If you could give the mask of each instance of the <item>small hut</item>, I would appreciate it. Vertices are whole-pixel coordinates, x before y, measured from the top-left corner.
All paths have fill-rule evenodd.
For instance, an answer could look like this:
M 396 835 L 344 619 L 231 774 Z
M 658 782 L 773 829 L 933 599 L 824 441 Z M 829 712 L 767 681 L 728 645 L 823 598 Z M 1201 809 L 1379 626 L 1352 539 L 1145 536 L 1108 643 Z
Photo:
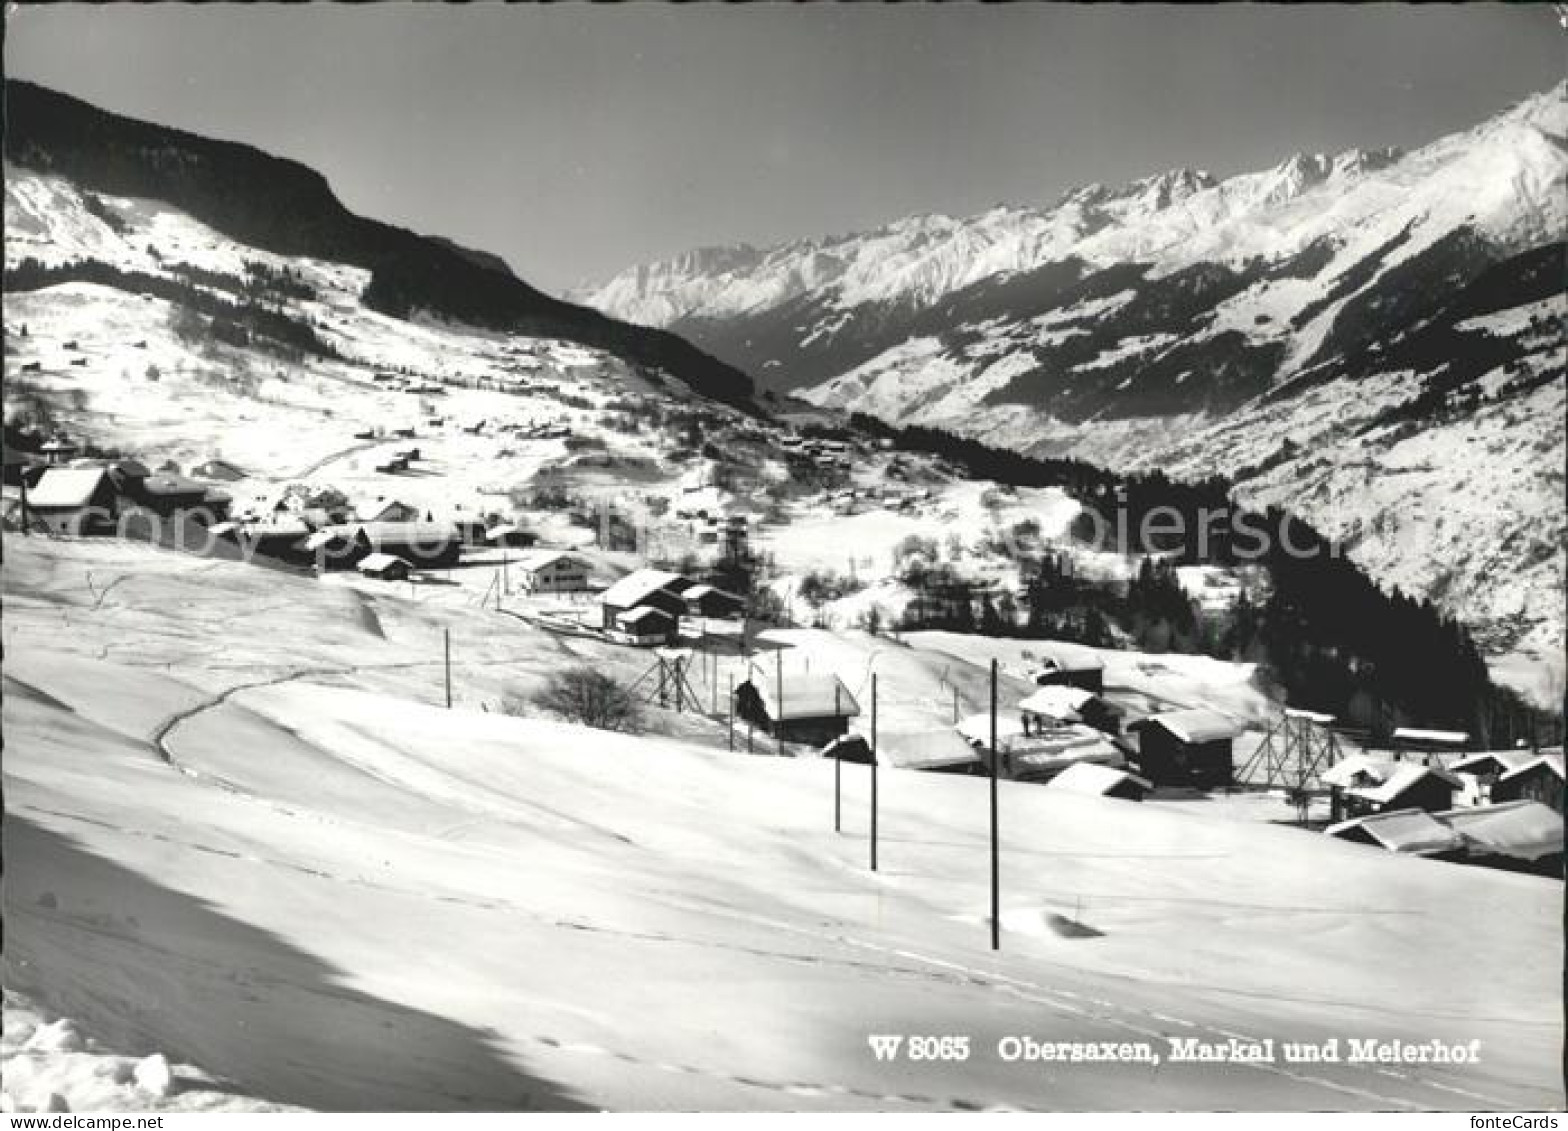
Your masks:
M 1138 767 L 1143 776 L 1158 784 L 1193 786 L 1202 789 L 1228 786 L 1234 778 L 1233 741 L 1244 729 L 1224 715 L 1206 708 L 1193 708 L 1154 715 L 1129 725 L 1128 731 L 1136 735 L 1138 748 Z
M 372 553 L 361 560 L 356 567 L 362 575 L 380 580 L 395 581 L 407 581 L 410 577 L 412 568 L 409 562 L 392 554 L 382 553 Z
M 759 674 L 736 687 L 736 715 L 784 741 L 807 743 L 819 747 L 845 734 L 851 721 L 861 713 L 858 702 L 838 678 L 831 674 L 799 674 L 780 678 Z

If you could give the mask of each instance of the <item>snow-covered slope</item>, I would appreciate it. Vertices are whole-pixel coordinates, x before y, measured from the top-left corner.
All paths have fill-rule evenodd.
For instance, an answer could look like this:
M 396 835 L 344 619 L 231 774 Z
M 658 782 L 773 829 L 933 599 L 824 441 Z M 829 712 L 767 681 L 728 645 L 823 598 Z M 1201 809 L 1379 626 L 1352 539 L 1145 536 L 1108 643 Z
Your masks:
M 6 538 L 6 983 L 131 1057 L 155 1051 L 193 1062 L 264 1099 L 330 1109 L 739 1109 L 1210 1108 L 1217 1093 L 1239 1109 L 1539 1109 L 1560 1105 L 1559 925 L 1552 881 L 1389 855 L 1308 832 L 1008 784 L 1002 787 L 1003 950 L 987 949 L 984 782 L 898 771 L 881 778 L 881 872 L 866 868 L 866 776 L 845 772 L 846 834 L 833 835 L 828 763 L 736 755 L 679 741 L 580 732 L 553 722 L 435 706 L 424 645 L 439 623 L 468 626 L 463 645 L 486 653 L 462 668 L 462 684 L 560 660 L 536 631 L 383 597 L 375 628 L 334 587 L 123 545 Z M 1175 1063 L 1166 1038 L 1354 1038 L 1481 1044 L 1476 1065 Z M 1150 1043 L 1163 1065 L 1008 1063 L 997 1052 L 1002 1037 Z M 967 1060 L 878 1062 L 866 1038 L 883 1033 L 970 1035 Z M 1474 978 L 1474 954 L 1488 955 L 1488 977 Z
M 631 365 L 661 369 L 699 395 L 740 406 L 751 406 L 752 381 L 671 333 L 628 324 L 545 294 L 527 284 L 497 257 L 350 213 L 323 176 L 306 166 L 246 146 L 124 117 L 22 79 L 5 82 L 6 126 L 4 145 L 6 164 L 67 180 L 77 187 L 93 219 L 80 224 L 80 233 L 91 241 L 95 225 L 120 230 L 112 209 L 97 207 L 95 194 L 160 201 L 241 245 L 293 257 L 343 263 L 362 272 L 364 304 L 400 319 L 426 313 L 499 332 L 522 330 L 539 337 L 554 337 L 613 355 Z M 42 217 L 39 209 L 20 200 L 21 227 Z M 163 250 L 156 242 L 146 256 L 155 260 Z
M 69 1017 L 51 1016 L 22 995 L 7 989 L 4 995 L 4 1030 L 0 1040 L 0 1112 L 168 1111 L 183 1112 L 273 1112 L 289 1110 L 286 1106 L 255 1099 L 235 1091 L 230 1083 L 210 1077 L 197 1066 L 173 1063 L 160 1051 L 132 1057 L 108 1047 Z

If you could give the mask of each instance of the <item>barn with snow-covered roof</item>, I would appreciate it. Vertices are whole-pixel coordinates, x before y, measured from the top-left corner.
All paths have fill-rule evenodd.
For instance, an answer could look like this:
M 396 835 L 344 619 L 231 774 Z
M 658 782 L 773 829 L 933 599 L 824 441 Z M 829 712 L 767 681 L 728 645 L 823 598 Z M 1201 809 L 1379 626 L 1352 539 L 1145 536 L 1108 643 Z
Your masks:
M 1126 729 L 1138 739 L 1138 767 L 1143 776 L 1157 784 L 1184 785 L 1200 788 L 1218 788 L 1230 785 L 1234 777 L 1233 742 L 1243 728 L 1225 715 L 1207 708 L 1193 708 L 1157 714 L 1130 724 Z

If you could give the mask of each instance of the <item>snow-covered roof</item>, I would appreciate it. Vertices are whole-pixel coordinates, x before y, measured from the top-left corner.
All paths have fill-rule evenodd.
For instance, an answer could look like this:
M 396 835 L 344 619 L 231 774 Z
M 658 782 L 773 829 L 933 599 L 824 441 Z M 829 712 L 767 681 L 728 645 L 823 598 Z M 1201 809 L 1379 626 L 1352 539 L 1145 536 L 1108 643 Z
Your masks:
M 408 546 L 435 547 L 459 540 L 460 533 L 453 524 L 437 522 L 416 522 L 371 521 L 354 524 L 358 532 L 363 532 L 372 545 L 390 544 Z
M 152 473 L 143 462 L 128 458 L 115 461 L 109 468 L 123 478 L 134 479 L 145 478 Z
M 304 548 L 309 551 L 313 551 L 327 547 L 344 535 L 340 532 L 335 532 L 331 530 L 323 530 L 309 535 L 304 542 Z
M 641 606 L 617 614 L 616 621 L 628 624 L 640 624 L 646 621 L 655 620 L 671 621 L 675 619 L 668 613 L 660 609 L 650 606 Z
M 786 675 L 783 680 L 783 711 L 779 711 L 777 702 L 778 680 L 773 674 L 755 676 L 750 681 L 770 719 L 796 719 L 859 716 L 860 710 L 857 700 L 834 674 Z
M 944 728 L 928 731 L 905 733 L 879 733 L 876 754 L 879 764 L 902 769 L 935 769 L 976 764 L 981 761 L 980 754 L 954 730 Z
M 1051 735 L 1011 740 L 1005 747 L 1006 764 L 1011 766 L 1014 774 L 1054 774 L 1076 763 L 1098 763 L 1118 769 L 1126 764 L 1120 750 L 1099 732 L 1087 727 L 1066 728 Z
M 746 602 L 742 596 L 706 583 L 696 583 L 680 591 L 680 595 L 690 603 L 710 602 L 717 608 L 733 607 L 737 611 L 744 609 Z
M 79 507 L 88 505 L 106 479 L 107 471 L 102 466 L 91 468 L 50 468 L 45 471 L 37 484 L 28 490 L 27 499 L 29 508 Z
M 1104 660 L 1087 647 L 1056 643 L 1049 643 L 1037 646 L 1044 667 L 1050 670 L 1065 671 L 1088 671 L 1103 670 L 1105 666 Z
M 1387 804 L 1428 776 L 1436 777 L 1454 789 L 1460 789 L 1462 784 L 1449 772 L 1439 767 L 1423 765 L 1415 762 L 1389 762 L 1376 760 L 1364 755 L 1351 755 L 1320 774 L 1324 784 L 1341 787 L 1353 795 L 1378 804 Z
M 1456 850 L 1463 847 L 1463 839 L 1458 833 L 1426 812 L 1414 809 L 1406 809 L 1360 817 L 1331 826 L 1324 831 L 1329 835 L 1341 838 L 1359 830 L 1389 851 L 1406 854 L 1423 855 Z
M 1053 685 L 1040 688 L 1019 702 L 1018 709 L 1063 720 L 1075 719 L 1084 704 L 1095 698 L 1094 693 L 1080 688 Z
M 1345 787 L 1356 785 L 1360 781 L 1383 781 L 1386 776 L 1386 767 L 1391 764 L 1372 758 L 1366 754 L 1350 754 L 1321 772 L 1320 779 L 1326 785 Z
M 240 467 L 226 460 L 215 458 L 193 468 L 193 473 L 209 477 L 231 479 L 242 479 L 247 477 L 247 473 Z
M 1163 728 L 1185 743 L 1201 743 L 1237 737 L 1245 728 L 1219 712 L 1206 708 L 1192 708 L 1153 715 L 1143 721 Z
M 1288 717 L 1309 721 L 1321 725 L 1326 725 L 1334 721 L 1335 715 L 1298 708 L 1287 708 L 1283 712 Z
M 972 743 L 988 746 L 990 742 L 990 732 L 991 718 L 987 711 L 963 717 L 955 726 L 955 730 Z M 996 732 L 999 745 L 1005 745 L 1006 741 L 1023 736 L 1022 722 L 1015 713 L 999 711 L 996 720 Z
M 537 572 L 559 562 L 583 565 L 587 564 L 567 552 L 554 550 L 524 551 L 513 564 L 525 572 Z
M 418 515 L 420 508 L 393 497 L 381 497 L 369 498 L 354 499 L 351 504 L 355 515 L 361 520 L 374 521 L 390 511 L 400 513 L 411 510 Z
M 1397 728 L 1393 733 L 1394 740 L 1453 745 L 1460 745 L 1469 740 L 1468 732 L 1414 728 Z
M 1543 754 L 1530 760 L 1502 775 L 1499 780 L 1506 781 L 1518 777 L 1542 767 L 1553 773 L 1560 779 L 1564 779 L 1564 758 L 1562 754 Z
M 247 524 L 244 528 L 244 533 L 251 538 L 266 537 L 302 537 L 311 533 L 311 527 L 300 518 L 292 516 L 279 516 L 267 521 Z
M 1530 861 L 1563 851 L 1564 818 L 1550 807 L 1538 801 L 1521 800 L 1507 803 L 1446 811 L 1435 815 L 1471 845 L 1484 851 Z
M 207 485 L 185 477 L 166 472 L 160 472 L 144 477 L 140 486 L 147 494 L 171 496 L 205 494 L 211 489 Z
M 1074 793 L 1103 796 L 1125 783 L 1131 782 L 1146 791 L 1152 789 L 1152 782 L 1122 769 L 1117 769 L 1107 765 L 1080 761 L 1069 766 L 1048 783 L 1048 787 Z
M 869 743 L 865 737 L 855 732 L 848 732 L 833 739 L 822 748 L 821 757 L 828 759 L 840 759 L 868 765 L 871 758 Z
M 624 608 L 633 606 L 657 591 L 668 590 L 672 582 L 681 581 L 681 575 L 665 571 L 649 569 L 641 569 L 629 574 L 610 586 L 602 595 L 602 600 L 605 605 Z
M 363 573 L 374 573 L 381 572 L 399 565 L 408 566 L 407 562 L 397 556 L 384 553 L 373 553 L 368 555 L 359 562 L 356 568 Z
M 1494 764 L 1505 773 L 1521 767 L 1538 757 L 1533 751 L 1509 749 L 1477 752 L 1466 755 L 1446 767 L 1453 773 L 1464 773 L 1485 772 L 1488 763 Z

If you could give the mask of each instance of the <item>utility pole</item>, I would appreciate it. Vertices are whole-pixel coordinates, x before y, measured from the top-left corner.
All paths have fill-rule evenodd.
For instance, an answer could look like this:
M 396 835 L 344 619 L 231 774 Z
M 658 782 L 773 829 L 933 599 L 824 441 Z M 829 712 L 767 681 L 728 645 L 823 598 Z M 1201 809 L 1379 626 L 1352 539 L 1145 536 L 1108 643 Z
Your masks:
M 999 757 L 997 749 L 997 701 L 998 663 L 993 657 L 990 674 L 990 842 L 991 888 L 991 949 L 999 950 L 1000 933 L 999 912 L 999 853 L 998 830 L 998 769 Z
M 834 756 L 834 826 L 836 834 L 842 831 L 841 820 L 842 807 L 841 802 L 841 778 L 842 756 Z M 835 685 L 835 718 L 840 717 L 841 704 L 838 685 Z
M 445 694 L 446 706 L 449 710 L 452 706 L 451 666 L 450 659 L 450 633 L 448 628 L 443 628 L 444 663 L 445 681 Z
M 877 871 L 878 865 L 877 855 L 878 843 L 878 766 L 877 743 L 877 714 L 878 696 L 877 675 L 873 672 L 871 683 L 871 798 L 870 831 L 870 865 L 873 872 Z
M 777 754 L 782 757 L 784 753 L 784 688 L 782 674 L 782 647 L 775 651 L 776 665 L 776 695 L 777 699 L 775 723 L 775 734 L 777 742 Z

